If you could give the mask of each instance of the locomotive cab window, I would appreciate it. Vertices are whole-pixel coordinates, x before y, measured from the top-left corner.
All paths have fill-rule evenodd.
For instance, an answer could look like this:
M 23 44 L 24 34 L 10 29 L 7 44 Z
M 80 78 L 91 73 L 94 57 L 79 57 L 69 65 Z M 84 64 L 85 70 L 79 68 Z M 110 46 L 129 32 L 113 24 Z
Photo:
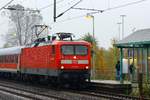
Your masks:
M 62 46 L 62 53 L 65 55 L 73 55 L 74 53 L 74 47 L 70 45 L 66 45 Z
M 62 54 L 67 55 L 87 55 L 88 51 L 87 47 L 82 45 L 64 45 L 61 47 L 62 53 Z
M 78 55 L 87 55 L 87 51 L 88 51 L 86 46 L 78 45 L 80 46 L 75 46 L 75 54 Z

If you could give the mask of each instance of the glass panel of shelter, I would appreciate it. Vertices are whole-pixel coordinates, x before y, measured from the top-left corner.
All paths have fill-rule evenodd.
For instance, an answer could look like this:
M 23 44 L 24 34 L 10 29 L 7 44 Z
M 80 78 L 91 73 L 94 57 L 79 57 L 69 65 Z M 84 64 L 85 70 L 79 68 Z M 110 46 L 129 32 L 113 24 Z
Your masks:
M 128 70 L 129 80 L 136 81 L 137 81 L 137 76 L 138 72 L 143 73 L 143 75 L 145 79 L 149 77 L 150 73 L 150 47 L 149 49 L 145 48 L 129 48 L 124 50 L 124 55 L 125 59 L 128 59 Z M 130 72 L 129 66 L 133 63 L 135 68 L 134 69 L 133 78 Z
M 126 55 L 126 54 L 129 56 L 126 56 L 128 60 L 128 69 L 129 79 L 133 81 L 137 81 L 137 73 L 140 72 L 145 74 L 146 73 L 147 63 L 147 49 L 143 48 L 145 49 L 141 48 L 128 48 L 128 53 L 124 54 Z M 133 72 L 133 73 L 130 72 L 130 68 L 129 67 L 132 63 L 134 65 Z M 150 59 L 148 60 L 150 61 Z M 150 66 L 150 62 L 149 63 Z
M 143 57 L 142 61 L 143 61 L 142 65 L 142 69 L 143 75 L 145 82 L 147 79 L 147 71 L 148 63 L 147 56 L 148 58 L 147 54 L 148 56 L 147 49 L 148 48 L 143 48 L 143 52 L 141 53 L 143 53 Z
M 150 47 L 148 47 L 148 65 L 147 69 L 148 73 L 147 74 L 149 75 L 147 75 L 150 83 Z
M 128 71 L 129 73 L 128 72 L 129 76 L 129 80 L 132 81 L 137 81 L 137 73 L 138 65 L 137 67 L 138 63 L 138 59 L 137 48 L 129 48 L 128 51 L 128 57 L 129 57 L 128 61 L 129 59 L 128 64 L 129 62 L 128 67 Z M 132 64 L 133 64 L 133 68 L 130 68 Z

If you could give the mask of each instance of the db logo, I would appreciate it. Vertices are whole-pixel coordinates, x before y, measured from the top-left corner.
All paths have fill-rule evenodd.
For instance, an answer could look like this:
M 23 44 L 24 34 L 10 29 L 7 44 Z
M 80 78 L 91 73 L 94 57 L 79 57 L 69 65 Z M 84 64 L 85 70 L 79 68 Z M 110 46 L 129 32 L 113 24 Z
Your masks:
M 78 61 L 76 60 L 72 60 L 73 65 L 74 64 L 78 64 Z

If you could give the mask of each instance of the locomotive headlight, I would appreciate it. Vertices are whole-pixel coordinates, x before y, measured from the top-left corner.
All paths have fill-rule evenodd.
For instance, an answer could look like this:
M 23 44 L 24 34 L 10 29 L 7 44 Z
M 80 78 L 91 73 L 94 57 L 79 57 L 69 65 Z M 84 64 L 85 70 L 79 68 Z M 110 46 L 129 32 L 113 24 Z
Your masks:
M 78 57 L 75 56 L 72 58 L 76 59 Z
M 89 69 L 89 66 L 84 67 L 87 69 Z
M 61 69 L 64 69 L 64 66 L 61 66 Z

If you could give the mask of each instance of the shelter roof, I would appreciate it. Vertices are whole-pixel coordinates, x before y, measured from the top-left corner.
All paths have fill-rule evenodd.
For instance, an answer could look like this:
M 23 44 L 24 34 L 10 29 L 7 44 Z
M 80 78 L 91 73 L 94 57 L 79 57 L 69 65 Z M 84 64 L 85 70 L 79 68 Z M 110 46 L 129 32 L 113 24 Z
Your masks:
M 150 28 L 148 29 L 143 29 L 136 31 L 130 35 L 123 39 L 119 41 L 115 44 L 117 47 L 141 47 L 146 45 L 150 45 Z

